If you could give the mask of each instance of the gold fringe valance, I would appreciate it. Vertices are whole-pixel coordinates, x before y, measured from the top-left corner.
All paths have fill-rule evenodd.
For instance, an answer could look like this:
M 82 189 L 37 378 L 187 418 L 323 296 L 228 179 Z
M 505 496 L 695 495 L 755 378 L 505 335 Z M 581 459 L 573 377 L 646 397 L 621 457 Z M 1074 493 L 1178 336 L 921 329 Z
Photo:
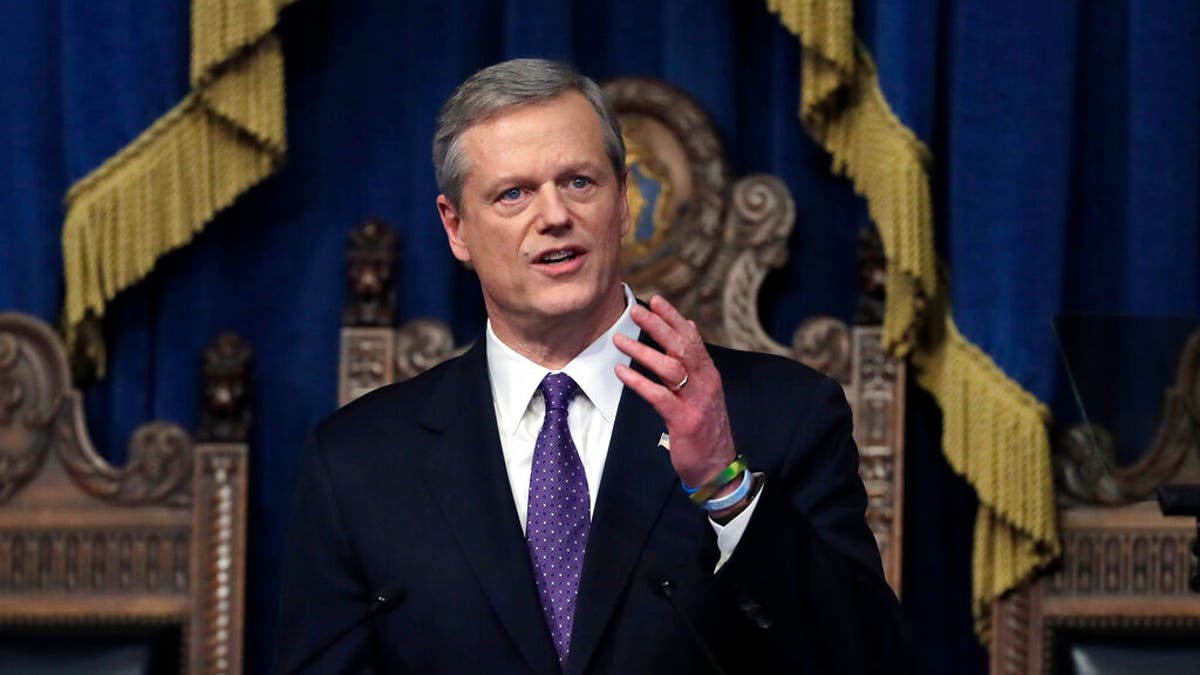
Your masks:
M 64 312 L 69 336 L 89 312 L 98 318 L 114 295 L 145 277 L 164 254 L 187 243 L 221 210 L 230 205 L 239 195 L 271 174 L 282 160 L 286 147 L 282 49 L 273 33 L 280 9 L 293 0 L 192 0 L 191 90 L 181 101 L 126 146 L 70 188 L 66 196 L 63 248 L 66 295 Z
M 948 290 L 939 280 L 933 243 L 932 203 L 927 166 L 930 158 L 927 148 L 895 115 L 882 94 L 873 60 L 854 34 L 851 0 L 767 0 L 767 5 L 802 44 L 800 117 L 810 135 L 832 155 L 832 170 L 849 178 L 868 204 L 868 210 L 879 231 L 888 262 L 887 299 L 883 330 L 884 345 L 896 356 L 911 356 L 918 383 L 932 394 L 943 412 L 943 450 L 950 465 L 974 487 L 980 502 L 975 531 L 973 571 L 973 608 L 978 635 L 988 639 L 991 601 L 1019 585 L 1059 554 L 1045 407 L 956 330 L 947 300 Z

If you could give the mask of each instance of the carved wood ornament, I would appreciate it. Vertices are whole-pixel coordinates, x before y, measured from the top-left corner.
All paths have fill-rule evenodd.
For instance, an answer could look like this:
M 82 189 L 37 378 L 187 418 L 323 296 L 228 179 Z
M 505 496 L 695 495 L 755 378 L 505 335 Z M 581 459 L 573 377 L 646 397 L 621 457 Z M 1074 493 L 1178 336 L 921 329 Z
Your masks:
M 343 312 L 343 326 L 391 326 L 395 318 L 396 292 L 394 285 L 394 270 L 397 254 L 397 235 L 381 219 L 369 219 L 349 234 L 346 251 L 347 271 L 347 300 Z
M 180 656 L 183 673 L 240 673 L 246 508 L 246 447 L 244 443 L 195 443 L 175 424 L 155 421 L 136 429 L 129 447 L 129 463 L 116 469 L 97 454 L 86 431 L 79 392 L 71 388 L 68 360 L 53 330 L 34 318 L 16 313 L 0 313 L 0 624 L 45 626 L 78 625 L 172 624 L 181 626 L 185 653 Z
M 1159 629 L 1200 639 L 1200 600 L 1188 590 L 1188 575 L 1194 563 L 1189 548 L 1195 534 L 1194 518 L 1162 516 L 1151 501 L 1114 508 L 1078 508 L 1062 511 L 1063 556 L 1054 567 L 1027 587 L 1002 598 L 993 607 L 992 673 L 996 675 L 1033 675 L 1052 672 L 1060 656 L 1062 632 L 1111 634 L 1122 632 L 1144 634 Z
M 1164 393 L 1159 426 L 1149 448 L 1138 462 L 1128 467 L 1116 466 L 1117 451 L 1112 435 L 1100 426 L 1084 423 L 1073 426 L 1056 440 L 1054 462 L 1059 500 L 1064 505 L 1113 505 L 1128 504 L 1151 498 L 1159 485 L 1200 483 L 1200 330 L 1190 336 L 1181 353 L 1175 381 Z
M 1192 334 L 1182 352 L 1175 383 L 1165 392 L 1160 425 L 1147 453 L 1132 467 L 1116 467 L 1116 452 L 1111 436 L 1098 426 L 1083 424 L 1070 428 L 1053 446 L 1063 558 L 1028 586 L 996 602 L 993 615 L 992 672 L 998 674 L 1051 673 L 1060 656 L 1062 631 L 1108 635 L 1135 632 L 1141 636 L 1155 631 L 1200 640 L 1200 598 L 1188 588 L 1189 577 L 1195 573 L 1197 562 L 1190 549 L 1197 535 L 1194 518 L 1162 516 L 1156 504 L 1148 499 L 1159 485 L 1200 482 L 1200 333 Z
M 235 333 L 227 331 L 221 334 L 203 353 L 203 381 L 201 418 L 197 432 L 198 439 L 210 442 L 234 442 L 243 443 L 247 441 L 251 423 L 250 401 L 252 394 L 251 363 L 253 356 L 251 348 Z
M 785 264 L 796 211 L 788 187 L 774 175 L 756 174 L 733 180 L 720 139 L 703 109 L 687 95 L 661 81 L 643 78 L 618 78 L 602 84 L 619 116 L 626 140 L 631 229 L 622 246 L 623 278 L 640 298 L 661 294 L 695 322 L 706 341 L 735 348 L 787 356 L 817 368 L 842 383 L 855 416 L 855 436 L 861 451 L 860 473 L 868 490 L 868 520 L 881 548 L 886 576 L 898 595 L 901 587 L 901 553 L 905 366 L 882 351 L 878 326 L 849 326 L 836 319 L 818 316 L 799 325 L 789 346 L 774 341 L 762 327 L 757 306 L 760 288 L 768 272 Z M 343 321 L 339 373 L 339 401 L 342 405 L 379 386 L 413 376 L 461 352 L 444 322 L 420 317 L 394 329 Z M 876 256 L 865 248 L 862 259 L 883 262 L 881 246 Z M 355 257 L 348 257 L 349 275 L 354 278 Z M 881 289 L 865 286 L 879 302 Z M 362 228 L 350 237 L 354 241 L 364 237 Z M 343 316 L 356 316 L 350 304 Z M 379 226 L 370 220 L 363 228 Z

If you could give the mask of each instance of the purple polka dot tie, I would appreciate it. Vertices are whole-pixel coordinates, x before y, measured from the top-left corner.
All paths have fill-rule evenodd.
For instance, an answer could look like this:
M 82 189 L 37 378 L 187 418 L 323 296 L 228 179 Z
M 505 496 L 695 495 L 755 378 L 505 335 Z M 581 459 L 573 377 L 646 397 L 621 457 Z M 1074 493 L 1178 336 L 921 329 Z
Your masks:
M 585 472 L 570 434 L 567 420 L 569 403 L 579 389 L 577 383 L 565 373 L 551 373 L 545 377 L 539 387 L 546 404 L 545 418 L 534 449 L 529 494 L 526 535 L 544 613 L 560 662 L 565 662 L 569 649 L 577 594 L 590 523 L 588 486 Z

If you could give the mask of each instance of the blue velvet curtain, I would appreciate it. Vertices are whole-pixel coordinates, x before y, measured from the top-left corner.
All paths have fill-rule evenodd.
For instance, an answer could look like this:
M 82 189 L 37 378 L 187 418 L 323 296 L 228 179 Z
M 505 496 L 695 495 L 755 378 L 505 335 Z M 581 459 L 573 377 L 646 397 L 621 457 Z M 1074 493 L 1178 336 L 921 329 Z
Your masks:
M 912 3 L 859 3 L 857 24 L 878 61 L 883 91 L 897 113 L 934 151 L 938 242 L 951 270 L 954 315 L 962 332 L 990 355 L 1013 378 L 1063 416 L 1072 414 L 1071 405 L 1062 405 L 1064 387 L 1051 322 L 1059 314 L 1111 314 L 1144 317 L 1197 317 L 1200 313 L 1200 229 L 1197 224 L 1200 177 L 1200 47 L 1194 39 L 1200 29 L 1200 4 L 1187 0 L 1140 2 L 1124 0 L 995 3 L 920 0 Z
M 96 444 L 119 462 L 132 428 L 153 417 L 194 425 L 198 406 L 198 353 L 220 329 L 237 329 L 257 350 L 247 630 L 247 672 L 266 672 L 274 627 L 276 580 L 294 461 L 307 429 L 333 409 L 345 235 L 366 217 L 379 216 L 400 231 L 399 319 L 433 315 L 449 322 L 461 342 L 475 336 L 484 318 L 476 280 L 450 257 L 436 216 L 429 144 L 437 108 L 455 85 L 476 69 L 507 57 L 535 55 L 569 60 L 594 78 L 639 74 L 662 78 L 691 93 L 712 114 L 736 173 L 771 171 L 788 182 L 798 206 L 789 267 L 769 277 L 761 304 L 768 330 L 784 342 L 801 319 L 817 313 L 851 318 L 856 290 L 855 239 L 866 210 L 797 122 L 799 47 L 762 3 L 726 0 L 577 2 L 499 0 L 446 3 L 302 0 L 282 13 L 290 148 L 284 169 L 222 213 L 194 243 L 164 259 L 148 280 L 118 297 L 105 321 L 111 376 L 85 393 Z M 1049 321 L 1061 311 L 1186 315 L 1200 314 L 1197 226 L 1197 14 L 1194 2 L 1003 3 L 932 0 L 893 3 L 876 0 L 856 4 L 856 27 L 878 63 L 883 91 L 897 113 L 933 150 L 937 237 L 952 274 L 955 315 L 963 332 L 1044 402 L 1059 401 L 1063 391 Z M 187 93 L 188 2 L 6 2 L 0 30 L 0 306 L 56 320 L 62 301 L 60 231 L 64 191 Z M 969 596 L 972 493 L 939 459 L 937 408 L 913 391 L 909 422 L 904 597 L 922 673 L 984 672 L 984 655 L 971 634 Z
M 28 3 L 11 0 L 0 4 L 0 76 L 0 164 L 3 168 L 0 195 L 3 239 L 0 243 L 0 307 L 20 309 L 54 321 L 61 307 L 63 282 L 59 235 L 64 215 L 61 206 L 67 188 L 121 148 L 183 97 L 188 87 L 189 4 L 185 2 L 146 3 L 135 0 L 111 0 L 101 3 L 80 0 Z

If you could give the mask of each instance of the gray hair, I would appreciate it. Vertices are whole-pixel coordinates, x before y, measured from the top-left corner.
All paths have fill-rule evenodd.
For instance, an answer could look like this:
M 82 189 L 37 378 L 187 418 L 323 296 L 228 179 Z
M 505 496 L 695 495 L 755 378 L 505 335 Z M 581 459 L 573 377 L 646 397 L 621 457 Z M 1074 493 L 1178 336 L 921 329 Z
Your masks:
M 567 64 L 543 59 L 513 59 L 478 71 L 457 88 L 441 109 L 433 142 L 433 160 L 438 188 L 456 208 L 459 204 L 468 166 L 462 144 L 462 136 L 469 128 L 505 111 L 519 106 L 546 102 L 570 92 L 577 92 L 583 95 L 595 111 L 601 123 L 604 149 L 618 178 L 623 174 L 625 166 L 625 148 L 617 116 L 608 98 L 594 81 L 580 74 Z

